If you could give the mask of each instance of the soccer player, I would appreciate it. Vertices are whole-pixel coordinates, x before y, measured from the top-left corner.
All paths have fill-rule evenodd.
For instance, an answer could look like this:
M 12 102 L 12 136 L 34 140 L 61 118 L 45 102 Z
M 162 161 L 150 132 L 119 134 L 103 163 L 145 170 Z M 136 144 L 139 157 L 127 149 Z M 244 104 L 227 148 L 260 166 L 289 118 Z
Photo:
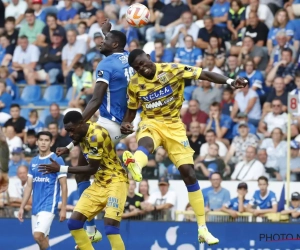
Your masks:
M 64 161 L 54 153 L 50 151 L 52 139 L 52 134 L 47 131 L 42 131 L 37 134 L 37 144 L 40 154 L 32 159 L 28 171 L 28 178 L 24 193 L 23 199 L 18 214 L 18 219 L 23 223 L 23 217 L 24 209 L 31 196 L 33 190 L 32 205 L 32 229 L 34 238 L 41 250 L 50 249 L 49 242 L 49 234 L 51 225 L 57 211 L 58 203 L 60 196 L 60 188 L 62 192 L 62 204 L 60 214 L 60 221 L 64 221 L 66 218 L 67 187 L 66 173 L 53 173 L 48 175 L 44 175 L 38 171 L 38 165 L 49 163 L 54 160 L 55 160 L 64 166 Z
M 77 174 L 82 174 L 95 175 L 95 179 L 92 185 L 84 191 L 75 207 L 70 219 L 68 221 L 68 226 L 80 250 L 89 250 L 94 249 L 90 240 L 83 227 L 86 220 L 91 220 L 101 211 L 105 208 L 105 215 L 104 220 L 105 228 L 105 232 L 111 244 L 112 250 L 124 250 L 125 247 L 121 237 L 119 228 L 126 200 L 128 187 L 128 178 L 125 169 L 123 168 L 114 148 L 114 144 L 107 130 L 96 123 L 84 122 L 82 115 L 76 111 L 69 111 L 64 118 L 64 125 L 66 130 L 72 139 L 79 142 L 83 153 L 79 157 L 79 162 L 85 162 L 83 165 L 74 167 L 63 166 L 54 160 L 51 164 L 42 164 L 39 169 L 45 173 L 66 172 Z
M 9 152 L 9 148 L 7 143 L 6 138 L 3 133 L 0 126 L 0 193 L 5 192 L 8 188 L 9 179 L 8 176 L 8 169 L 9 157 L 10 153 Z
M 199 68 L 173 63 L 166 63 L 158 64 L 151 61 L 149 56 L 143 50 L 137 49 L 131 52 L 128 59 L 128 63 L 132 66 L 137 73 L 131 79 L 128 88 L 128 109 L 121 125 L 121 132 L 124 134 L 129 134 L 133 132 L 133 127 L 131 123 L 134 119 L 140 102 L 142 105 L 143 111 L 137 132 L 138 148 L 133 157 L 129 151 L 125 151 L 123 155 L 123 160 L 128 169 L 135 174 L 134 178 L 142 180 L 141 169 L 148 164 L 148 155 L 154 151 L 158 146 L 163 146 L 167 152 L 174 165 L 178 168 L 183 180 L 187 186 L 189 201 L 197 217 L 197 221 L 199 226 L 198 237 L 200 242 L 206 242 L 210 245 L 216 244 L 220 241 L 211 235 L 206 228 L 205 220 L 204 199 L 195 174 L 193 156 L 194 152 L 191 148 L 189 144 L 184 125 L 180 118 L 180 111 L 183 101 L 184 79 L 199 79 L 222 84 L 227 84 L 235 88 L 243 87 L 247 84 L 246 80 L 241 78 L 236 80 L 230 79 L 226 77 L 215 73 L 203 71 Z
M 100 117 L 97 123 L 107 130 L 111 138 L 115 145 L 125 136 L 120 133 L 120 125 L 127 109 L 127 101 L 126 97 L 127 93 L 127 88 L 130 78 L 134 72 L 128 63 L 128 52 L 124 50 L 126 43 L 126 35 L 119 31 L 114 30 L 110 31 L 111 26 L 107 19 L 102 26 L 102 31 L 105 35 L 105 38 L 100 47 L 100 52 L 107 57 L 101 61 L 97 67 L 97 76 L 96 83 L 92 99 L 89 102 L 83 113 L 83 118 L 85 122 L 89 120 L 99 108 L 100 113 Z M 93 242 L 97 242 L 101 240 L 102 236 L 98 230 L 96 230 L 95 221 L 91 220 L 86 222 L 87 233 Z M 79 197 L 90 184 L 90 174 L 79 175 L 75 177 L 78 187 Z M 58 148 L 56 152 L 58 155 L 67 154 L 78 142 L 74 141 L 65 148 Z M 79 166 L 85 163 L 79 162 Z

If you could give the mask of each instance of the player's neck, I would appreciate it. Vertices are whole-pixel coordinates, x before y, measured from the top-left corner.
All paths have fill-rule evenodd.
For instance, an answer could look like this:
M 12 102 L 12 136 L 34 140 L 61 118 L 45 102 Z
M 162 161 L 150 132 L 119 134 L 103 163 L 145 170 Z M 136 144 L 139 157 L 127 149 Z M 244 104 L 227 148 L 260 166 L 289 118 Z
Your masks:
M 42 152 L 40 151 L 39 155 L 40 157 L 44 157 L 48 156 L 51 152 L 50 150 L 48 151 Z

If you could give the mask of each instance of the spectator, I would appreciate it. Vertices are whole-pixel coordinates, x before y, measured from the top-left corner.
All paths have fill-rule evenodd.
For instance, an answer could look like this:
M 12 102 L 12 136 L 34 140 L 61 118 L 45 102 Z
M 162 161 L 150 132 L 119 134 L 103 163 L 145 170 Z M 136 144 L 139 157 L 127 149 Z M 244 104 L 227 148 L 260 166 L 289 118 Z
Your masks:
M 206 142 L 204 135 L 201 133 L 201 129 L 200 125 L 198 121 L 193 121 L 189 124 L 189 128 L 190 134 L 188 137 L 189 143 L 191 148 L 195 151 L 194 156 L 194 158 L 198 157 L 198 156 L 200 153 L 200 149 L 202 145 Z
M 249 200 L 246 199 L 246 196 L 248 192 L 248 187 L 247 183 L 243 182 L 242 182 L 238 184 L 237 191 L 237 197 L 232 199 L 227 203 L 224 204 L 221 210 L 226 213 L 228 213 L 231 217 L 236 218 L 238 217 L 238 213 L 242 213 L 246 211 L 247 204 L 249 203 Z
M 172 47 L 177 47 L 181 48 L 186 46 L 186 38 L 189 34 L 193 45 L 197 40 L 197 36 L 199 31 L 199 27 L 193 21 L 193 16 L 191 12 L 187 11 L 181 14 L 181 17 L 182 23 L 176 26 L 172 35 L 170 43 Z
M 40 52 L 37 46 L 33 44 L 29 44 L 28 38 L 26 36 L 22 36 L 20 37 L 19 38 L 19 44 L 16 48 L 13 55 L 12 66 L 13 71 L 11 75 L 11 78 L 15 81 L 21 81 L 26 80 L 26 83 L 30 85 L 34 85 L 35 84 L 35 80 L 30 77 L 34 72 L 36 66 L 39 59 Z
M 79 156 L 81 152 L 81 150 L 79 146 L 75 146 L 70 152 L 68 158 L 66 158 L 65 162 L 67 163 L 65 164 L 71 167 L 74 166 L 78 166 L 78 162 Z M 72 178 L 76 176 L 73 174 L 68 173 L 67 176 L 67 178 Z
M 120 159 L 122 159 L 122 156 L 124 152 L 125 151 L 129 149 L 127 147 L 126 144 L 120 142 L 116 145 L 115 149 L 117 154 Z
M 29 167 L 28 163 L 23 159 L 23 153 L 22 144 L 21 147 L 17 147 L 13 148 L 12 152 L 11 153 L 11 159 L 9 162 L 9 171 L 8 173 L 9 177 L 15 177 L 17 176 L 18 168 L 21 166 Z
M 242 123 L 246 123 L 248 127 L 250 135 L 251 134 L 256 135 L 256 127 L 251 123 L 249 123 L 247 114 L 240 112 L 237 115 L 237 124 L 234 125 L 232 132 L 233 137 L 238 136 L 240 135 L 239 130 L 239 124 Z
M 223 114 L 230 116 L 232 108 L 233 108 L 234 103 L 233 92 L 232 88 L 230 88 L 226 87 L 223 91 L 222 98 L 222 100 L 220 104 L 221 105 L 222 113 Z
M 257 94 L 254 90 L 249 88 L 248 84 L 246 87 L 242 89 L 237 93 L 235 97 L 235 101 L 231 114 L 231 118 L 236 121 L 236 116 L 238 112 L 238 110 L 248 115 L 249 120 L 249 124 L 250 123 L 257 127 L 259 123 L 259 119 L 261 116 L 261 106 L 259 98 Z
M 77 24 L 82 21 L 86 23 L 89 28 L 90 26 L 96 22 L 96 16 L 97 9 L 93 7 L 93 1 L 91 0 L 86 0 L 83 2 L 84 6 L 78 10 L 77 14 L 73 20 L 73 24 Z
M 148 202 L 150 196 L 149 191 L 149 184 L 147 179 L 144 179 L 140 182 L 138 192 L 143 195 L 144 201 L 143 203 Z
M 258 182 L 259 190 L 255 191 L 253 197 L 249 202 L 247 208 L 247 212 L 251 213 L 255 216 L 263 216 L 268 213 L 276 213 L 277 211 L 277 202 L 276 197 L 274 192 L 270 190 L 268 190 L 268 180 L 266 177 L 262 176 L 258 179 Z
M 5 124 L 11 117 L 9 113 L 10 108 L 12 100 L 12 98 L 10 94 L 6 92 L 6 82 L 0 79 L 0 124 Z
M 300 194 L 297 192 L 293 192 L 291 195 L 291 199 L 290 201 L 291 203 L 288 209 L 286 210 L 281 211 L 281 214 L 286 214 L 290 215 L 290 221 L 293 222 L 299 222 L 300 212 Z
M 58 124 L 59 130 L 63 130 L 64 128 L 63 120 L 64 116 L 60 113 L 60 109 L 58 104 L 54 103 L 50 105 L 50 115 L 47 116 L 45 120 L 45 127 L 48 127 L 51 122 L 56 122 Z
M 268 157 L 266 149 L 260 149 L 258 150 L 257 159 L 264 165 L 266 173 L 266 177 L 268 177 L 268 179 L 274 181 L 279 180 L 277 181 L 282 181 L 282 178 L 279 172 L 280 171 L 278 167 L 279 166 L 272 166 L 268 160 Z
M 256 135 L 249 133 L 249 130 L 248 123 L 244 121 L 241 121 L 238 125 L 238 127 L 239 135 L 234 137 L 234 138 L 231 145 L 229 150 L 225 158 L 225 162 L 226 164 L 230 162 L 230 163 L 235 164 L 242 161 L 245 156 L 247 148 L 250 146 L 257 148 L 259 143 L 259 141 Z
M 204 62 L 205 66 L 204 71 L 208 71 L 220 74 L 224 74 L 220 68 L 216 66 L 216 58 L 214 54 L 207 54 L 204 58 Z M 212 86 L 214 86 L 218 88 L 221 86 L 219 85 L 215 85 L 215 83 L 211 82 Z
M 171 0 L 171 3 L 168 4 L 163 7 L 159 13 L 155 21 L 155 27 L 151 27 L 147 29 L 146 34 L 146 39 L 149 43 L 149 41 L 153 41 L 158 38 L 162 38 L 164 37 L 167 44 L 171 41 L 172 35 L 176 26 L 182 22 L 181 18 L 180 18 L 183 13 L 187 11 L 189 11 L 189 7 L 186 5 L 180 0 Z
M 5 81 L 6 85 L 6 92 L 10 94 L 12 98 L 12 100 L 15 100 L 17 97 L 18 91 L 17 87 L 9 77 L 9 69 L 5 66 L 0 66 L 0 79 L 3 79 Z
M 214 143 L 210 145 L 209 144 L 208 153 L 204 158 L 204 160 L 200 162 L 196 162 L 194 166 L 196 173 L 197 180 L 208 180 L 211 175 L 216 172 L 220 173 L 222 177 L 223 176 L 224 176 L 226 169 L 225 170 L 226 167 L 224 161 L 220 158 L 219 157 L 218 153 L 219 149 L 219 145 L 216 143 Z
M 152 155 L 150 155 L 147 166 L 142 169 L 142 175 L 148 179 L 156 179 L 159 177 L 168 175 L 167 174 L 167 165 L 165 162 L 167 154 L 166 150 L 162 147 L 158 147 L 160 148 L 157 148 L 154 156 Z
M 212 187 L 212 189 L 207 192 L 207 200 L 205 203 L 207 211 L 221 211 L 222 208 L 224 204 L 228 203 L 230 200 L 230 195 L 229 191 L 221 186 L 222 178 L 221 174 L 217 172 L 215 172 L 210 176 L 210 180 Z
M 18 39 L 18 35 L 19 31 L 20 30 L 16 29 L 16 22 L 15 17 L 11 16 L 12 17 L 7 17 L 5 20 L 5 30 L 4 35 L 8 37 L 9 40 L 11 45 L 16 46 Z
M 269 30 L 265 23 L 259 20 L 259 18 L 256 12 L 250 12 L 249 15 L 248 24 L 246 28 L 245 35 L 251 37 L 253 40 L 255 45 L 259 47 L 261 47 L 266 46 L 267 42 L 267 39 Z
M 34 12 L 36 19 L 42 21 L 45 25 L 46 21 L 46 12 L 43 8 L 43 1 L 41 0 L 32 0 L 32 7 L 34 10 Z
M 202 144 L 200 151 L 200 161 L 204 159 L 204 158 L 208 153 L 208 149 L 211 144 L 215 144 L 215 143 L 219 145 L 219 150 L 218 155 L 223 158 L 225 157 L 227 153 L 227 149 L 225 145 L 222 141 L 217 140 L 216 133 L 214 130 L 210 129 L 211 130 L 207 130 L 205 136 L 206 143 Z
M 27 139 L 23 145 L 23 150 L 25 157 L 30 158 L 31 158 L 35 157 L 38 153 L 39 152 L 36 143 L 37 140 L 36 135 L 34 130 L 28 130 L 27 135 Z
M 135 39 L 134 39 L 130 42 L 128 50 L 130 52 L 134 50 L 135 49 L 140 49 L 141 48 L 140 45 L 139 40 Z
M 158 184 L 159 188 L 160 191 L 154 193 L 150 195 L 149 200 L 143 204 L 142 209 L 146 211 L 147 212 L 151 212 L 154 217 L 154 219 L 161 218 L 165 215 L 168 221 L 168 219 L 174 219 L 174 214 L 176 207 L 177 201 L 177 197 L 175 192 L 169 189 L 170 186 L 169 181 L 166 177 L 160 177 Z
M 51 152 L 55 152 L 57 147 L 66 147 L 71 141 L 71 139 L 66 137 L 62 137 L 59 133 L 58 123 L 52 122 L 48 125 L 48 129 L 50 133 L 51 133 L 53 137 L 52 141 Z
M 150 54 L 150 57 L 153 62 L 160 63 L 164 62 L 169 63 L 174 61 L 174 57 L 172 51 L 169 49 L 167 49 L 165 48 L 163 40 L 155 40 L 154 45 L 154 52 L 153 50 Z
M 232 55 L 228 57 L 226 61 L 227 63 L 227 71 L 226 69 L 225 74 L 228 78 L 229 77 L 233 79 L 237 78 L 238 74 L 240 70 L 239 66 L 238 65 L 238 58 L 235 56 Z
M 90 71 L 92 70 L 92 66 L 95 59 L 100 59 L 100 60 L 104 58 L 105 56 L 101 54 L 99 48 L 101 44 L 103 41 L 103 37 L 101 33 L 100 32 L 96 32 L 95 34 L 94 32 L 94 42 L 95 46 L 89 49 L 86 54 L 85 57 L 85 68 Z
M 214 2 L 209 12 L 210 12 L 210 14 L 213 18 L 214 24 L 221 28 L 222 32 L 222 37 L 225 39 L 223 40 L 227 40 L 229 39 L 227 25 L 228 16 L 228 12 L 230 8 L 230 3 L 226 0 L 216 0 L 218 1 L 214 1 Z
M 73 20 L 75 17 L 77 13 L 77 11 L 76 9 L 72 7 L 72 0 L 65 0 L 64 3 L 64 7 L 60 10 L 58 11 L 57 16 L 57 24 L 64 27 L 66 29 L 70 28 L 70 26 L 72 27 Z
M 5 9 L 5 18 L 12 17 L 14 17 L 16 21 L 15 24 L 18 25 L 23 21 L 24 16 L 25 12 L 27 9 L 27 2 L 22 0 L 11 0 L 7 7 Z
M 231 33 L 231 40 L 237 41 L 241 41 L 242 35 L 241 29 L 245 27 L 246 22 L 245 17 L 245 8 L 240 0 L 234 0 L 230 2 L 230 8 L 228 12 L 227 28 Z
M 84 41 L 82 42 L 87 43 L 88 39 L 88 34 L 86 32 L 88 27 L 87 26 L 85 22 L 83 21 L 82 21 L 77 24 L 77 35 L 76 40 L 80 41 Z
M 283 106 L 281 100 L 277 98 L 272 101 L 272 106 L 271 111 L 267 113 L 265 117 L 260 121 L 258 129 L 258 132 L 262 133 L 265 138 L 270 137 L 272 132 L 275 128 L 280 128 L 283 133 L 285 134 L 287 130 L 287 113 L 283 112 Z
M 99 9 L 96 13 L 96 22 L 90 26 L 89 33 L 88 32 L 90 42 L 89 43 L 89 48 L 93 48 L 95 46 L 95 42 L 93 41 L 95 33 L 99 33 L 104 37 L 103 33 L 102 32 L 102 24 L 105 20 L 106 19 L 106 15 L 104 11 L 100 10 Z M 112 28 L 113 30 L 113 25 Z
M 203 59 L 206 59 L 209 55 L 213 55 L 215 58 L 215 63 L 216 67 L 222 69 L 224 68 L 225 58 L 225 51 L 223 47 L 222 48 L 218 41 L 218 37 L 211 35 L 209 39 L 209 44 L 208 48 L 204 50 L 205 58 Z M 207 62 L 204 60 L 204 65 L 207 66 Z
M 69 89 L 72 85 L 72 80 L 73 69 L 74 65 L 78 62 L 83 62 L 84 58 L 85 53 L 86 55 L 87 49 L 86 45 L 83 41 L 76 40 L 76 31 L 74 30 L 68 30 L 67 33 L 67 37 L 68 43 L 63 47 L 62 54 L 62 68 L 64 77 L 66 77 L 66 84 Z
M 3 66 L 7 66 L 5 67 L 10 66 L 13 55 L 15 47 L 15 46 L 10 44 L 10 42 L 9 37 L 5 35 L 1 35 L 0 38 L 0 65 Z
M 76 190 L 72 192 L 68 197 L 67 201 L 66 210 L 72 212 L 74 209 L 77 203 L 80 198 L 79 194 L 77 190 Z M 58 209 L 62 208 L 61 207 L 61 199 L 58 204 Z
M 244 160 L 237 163 L 231 176 L 232 181 L 233 180 L 246 181 L 254 181 L 258 180 L 259 177 L 265 175 L 265 169 L 261 162 L 259 162 L 256 158 L 257 154 L 257 150 L 255 146 L 249 145 L 246 150 L 245 154 L 245 158 Z
M 144 202 L 144 199 L 142 194 L 138 193 L 135 192 L 136 187 L 136 183 L 133 179 L 129 181 L 129 185 L 126 202 L 124 208 L 124 212 L 122 216 L 122 219 L 126 219 L 135 220 L 142 219 L 138 216 L 141 215 L 143 212 L 141 208 L 141 203 Z
M 26 123 L 25 128 L 23 132 L 25 136 L 24 135 L 24 140 L 26 143 L 27 139 L 27 134 L 28 130 L 34 130 L 36 134 L 43 130 L 44 130 L 45 126 L 44 125 L 40 120 L 39 122 L 39 118 L 37 110 L 34 110 L 34 109 L 29 112 L 29 120 L 26 121 Z
M 4 128 L 7 128 L 7 126 L 13 126 L 18 137 L 23 138 L 24 136 L 24 135 L 23 131 L 26 125 L 26 119 L 20 116 L 20 106 L 17 104 L 12 104 L 10 107 L 10 112 L 11 118 L 4 124 Z

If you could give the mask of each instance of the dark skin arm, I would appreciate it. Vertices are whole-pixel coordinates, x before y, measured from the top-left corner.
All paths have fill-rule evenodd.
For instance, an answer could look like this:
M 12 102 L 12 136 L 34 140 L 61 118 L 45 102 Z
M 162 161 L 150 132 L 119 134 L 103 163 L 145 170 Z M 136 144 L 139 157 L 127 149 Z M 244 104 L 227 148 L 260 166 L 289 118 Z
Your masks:
M 130 134 L 134 132 L 133 129 L 132 123 L 135 118 L 137 111 L 138 110 L 131 109 L 127 109 L 125 116 L 124 116 L 122 124 L 120 129 L 122 134 Z

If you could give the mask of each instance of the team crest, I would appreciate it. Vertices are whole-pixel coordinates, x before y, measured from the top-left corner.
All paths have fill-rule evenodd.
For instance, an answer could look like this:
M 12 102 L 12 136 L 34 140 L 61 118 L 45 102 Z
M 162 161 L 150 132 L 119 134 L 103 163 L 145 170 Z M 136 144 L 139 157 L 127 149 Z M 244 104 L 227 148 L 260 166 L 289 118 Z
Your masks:
M 97 76 L 100 77 L 102 77 L 104 73 L 102 70 L 98 70 Z
M 160 83 L 164 84 L 168 82 L 169 80 L 167 76 L 167 73 L 162 73 L 157 76 Z

